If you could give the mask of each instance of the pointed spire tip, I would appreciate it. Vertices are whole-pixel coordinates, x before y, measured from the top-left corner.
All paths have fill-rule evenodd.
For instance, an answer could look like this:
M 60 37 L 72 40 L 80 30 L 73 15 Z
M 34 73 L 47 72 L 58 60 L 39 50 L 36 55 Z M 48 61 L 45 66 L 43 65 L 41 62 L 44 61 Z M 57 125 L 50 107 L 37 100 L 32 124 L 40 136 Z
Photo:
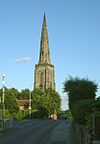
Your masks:
M 44 11 L 43 23 L 43 26 L 46 25 L 46 16 Z
M 44 15 L 45 17 L 45 13 L 44 11 Z
M 44 20 L 46 20 L 46 16 L 44 11 Z

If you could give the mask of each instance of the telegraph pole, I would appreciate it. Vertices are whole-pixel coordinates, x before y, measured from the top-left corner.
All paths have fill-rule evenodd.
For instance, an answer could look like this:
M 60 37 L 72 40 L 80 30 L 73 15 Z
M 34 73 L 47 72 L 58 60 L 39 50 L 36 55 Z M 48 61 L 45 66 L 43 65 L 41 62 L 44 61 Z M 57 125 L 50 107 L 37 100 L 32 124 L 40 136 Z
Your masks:
M 5 115 L 5 106 L 4 101 L 5 89 L 5 74 L 3 74 L 2 77 L 3 82 L 2 91 L 2 115 L 3 123 L 3 127 L 4 129 L 4 125 Z

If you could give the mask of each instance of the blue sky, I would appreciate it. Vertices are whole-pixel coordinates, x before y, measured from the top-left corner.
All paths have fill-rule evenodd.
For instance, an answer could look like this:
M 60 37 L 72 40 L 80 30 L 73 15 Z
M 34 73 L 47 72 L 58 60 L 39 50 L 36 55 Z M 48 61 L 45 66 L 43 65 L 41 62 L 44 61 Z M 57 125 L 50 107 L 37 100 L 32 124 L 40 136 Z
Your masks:
M 98 95 L 100 95 L 100 51 L 100 0 L 47 0 L 49 1 L 43 0 L 0 0 L 0 60 L 0 77 L 4 72 L 6 75 L 6 87 L 14 87 L 20 90 L 27 88 L 33 83 L 33 78 L 34 66 L 38 63 L 40 46 L 40 41 L 41 31 L 44 11 L 46 14 L 48 31 L 50 52 L 51 58 L 51 62 L 55 67 L 55 74 L 56 88 L 59 93 L 63 96 L 63 102 L 66 98 L 64 93 L 63 95 L 63 83 L 65 79 L 69 75 L 73 76 L 86 77 L 91 80 L 98 82 Z M 2 87 L 2 78 L 0 78 L 0 87 Z M 65 108 L 66 103 L 63 103 Z

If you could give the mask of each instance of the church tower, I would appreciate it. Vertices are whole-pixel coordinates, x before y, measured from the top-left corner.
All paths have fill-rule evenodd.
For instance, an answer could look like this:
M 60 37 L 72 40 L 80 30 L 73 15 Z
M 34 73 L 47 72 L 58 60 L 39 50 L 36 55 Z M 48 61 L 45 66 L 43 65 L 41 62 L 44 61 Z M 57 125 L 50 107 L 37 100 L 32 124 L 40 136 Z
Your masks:
M 40 51 L 39 60 L 38 64 L 35 65 L 34 80 L 34 88 L 38 88 L 44 90 L 50 88 L 52 88 L 54 91 L 55 87 L 54 72 L 54 66 L 51 64 L 50 59 L 49 43 L 48 39 L 48 35 L 46 21 L 46 17 L 44 13 L 44 15 L 42 27 L 41 37 L 40 46 Z

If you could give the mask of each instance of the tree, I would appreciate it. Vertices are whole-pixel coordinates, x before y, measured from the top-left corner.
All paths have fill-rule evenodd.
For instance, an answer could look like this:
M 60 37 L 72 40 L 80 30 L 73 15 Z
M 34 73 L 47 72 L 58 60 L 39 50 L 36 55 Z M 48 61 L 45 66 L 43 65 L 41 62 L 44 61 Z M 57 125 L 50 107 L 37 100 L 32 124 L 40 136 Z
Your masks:
M 57 92 L 49 88 L 49 90 L 48 88 L 45 92 L 45 96 L 47 101 L 46 100 L 47 104 L 47 107 L 50 113 L 51 114 L 56 112 L 59 113 L 61 105 L 61 101 L 60 96 Z
M 2 89 L 0 89 L 0 110 L 2 107 L 1 103 L 2 97 Z
M 6 108 L 9 112 L 10 113 L 18 112 L 19 108 L 16 100 L 16 96 L 15 91 L 17 91 L 13 88 L 10 89 L 6 88 L 5 89 L 5 110 Z
M 64 83 L 64 92 L 68 92 L 67 93 L 69 97 L 69 106 L 71 109 L 72 112 L 73 110 L 74 104 L 76 104 L 79 100 L 90 99 L 94 99 L 96 96 L 97 88 L 97 84 L 93 81 L 87 80 L 89 79 L 82 78 L 82 79 L 78 77 L 73 78 L 73 77 L 70 76 L 68 80 L 67 78 Z
M 65 112 L 67 120 L 68 119 L 72 119 L 72 115 L 70 111 L 71 110 L 66 110 Z
M 35 109 L 40 110 L 41 108 L 46 110 L 44 111 L 49 113 L 47 114 L 50 115 L 56 112 L 59 112 L 60 111 L 60 107 L 61 101 L 60 97 L 58 93 L 51 89 L 46 89 L 48 90 L 43 91 L 39 89 L 35 89 L 33 92 L 32 97 L 32 103 L 33 109 Z
M 13 87 L 9 89 L 10 93 L 15 97 L 16 100 L 19 96 L 19 92 L 15 87 L 14 89 Z
M 84 99 L 86 100 L 81 100 L 75 104 L 74 111 L 74 117 L 77 122 L 83 125 L 89 126 L 88 127 L 92 125 L 92 118 L 94 113 L 100 112 L 100 100 L 98 99 Z
M 24 89 L 26 90 L 22 90 L 19 95 L 19 99 L 23 99 L 21 100 L 25 99 L 29 99 L 30 91 L 29 89 Z

